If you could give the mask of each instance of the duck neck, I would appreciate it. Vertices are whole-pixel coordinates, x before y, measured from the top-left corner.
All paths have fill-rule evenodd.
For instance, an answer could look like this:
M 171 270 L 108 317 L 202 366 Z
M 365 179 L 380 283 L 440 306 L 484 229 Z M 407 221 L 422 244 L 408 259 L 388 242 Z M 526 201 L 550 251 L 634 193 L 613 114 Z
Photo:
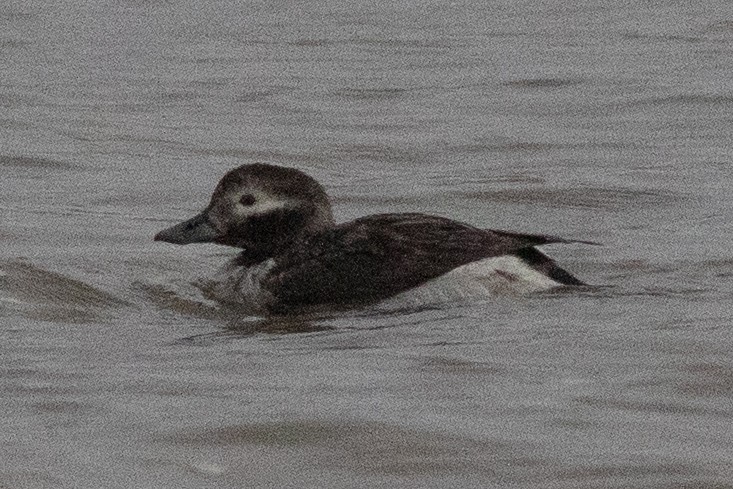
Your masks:
M 291 248 L 324 231 L 334 226 L 333 220 L 330 215 L 324 217 L 310 209 L 281 209 L 249 220 L 247 224 L 246 238 L 239 246 L 244 249 L 237 259 L 237 264 L 244 266 L 251 266 L 287 252 Z

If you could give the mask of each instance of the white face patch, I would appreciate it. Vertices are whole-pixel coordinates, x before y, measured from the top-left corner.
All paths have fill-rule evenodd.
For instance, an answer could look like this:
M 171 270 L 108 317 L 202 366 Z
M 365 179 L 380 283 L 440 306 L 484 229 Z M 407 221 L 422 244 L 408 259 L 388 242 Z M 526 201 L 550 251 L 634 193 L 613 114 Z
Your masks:
M 238 219 L 243 219 L 251 216 L 262 215 L 277 210 L 283 209 L 290 206 L 291 202 L 287 199 L 277 198 L 267 193 L 260 190 L 253 190 L 251 191 L 236 192 L 232 195 L 233 205 L 233 212 Z M 249 206 L 242 202 L 242 198 L 246 196 L 250 196 L 254 198 L 254 202 Z

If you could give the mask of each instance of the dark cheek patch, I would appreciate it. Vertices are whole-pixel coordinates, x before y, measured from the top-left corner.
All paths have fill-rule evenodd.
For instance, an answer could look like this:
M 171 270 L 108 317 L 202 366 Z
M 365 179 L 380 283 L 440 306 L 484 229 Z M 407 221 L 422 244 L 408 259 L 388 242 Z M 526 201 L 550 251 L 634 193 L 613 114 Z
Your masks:
M 274 256 L 291 245 L 301 233 L 307 220 L 307 216 L 304 211 L 297 209 L 279 209 L 263 214 L 250 216 L 240 228 L 222 238 L 223 243 L 244 249 L 241 259 L 249 263 L 255 263 Z
M 251 216 L 248 220 L 246 234 L 250 241 L 265 246 L 269 243 L 275 242 L 292 235 L 303 227 L 305 219 L 301 212 L 295 210 L 277 209 L 261 215 Z

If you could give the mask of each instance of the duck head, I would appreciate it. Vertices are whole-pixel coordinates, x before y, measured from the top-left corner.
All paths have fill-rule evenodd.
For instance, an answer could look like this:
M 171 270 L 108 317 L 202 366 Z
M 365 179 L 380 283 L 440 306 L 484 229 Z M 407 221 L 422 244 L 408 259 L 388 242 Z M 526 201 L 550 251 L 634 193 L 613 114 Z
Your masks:
M 192 218 L 159 232 L 153 239 L 176 244 L 184 244 L 210 242 L 244 249 L 249 255 L 265 257 L 272 256 L 297 240 L 330 227 L 334 224 L 329 200 L 321 185 L 312 178 L 299 170 L 259 163 L 242 166 L 227 172 L 218 184 L 206 209 Z

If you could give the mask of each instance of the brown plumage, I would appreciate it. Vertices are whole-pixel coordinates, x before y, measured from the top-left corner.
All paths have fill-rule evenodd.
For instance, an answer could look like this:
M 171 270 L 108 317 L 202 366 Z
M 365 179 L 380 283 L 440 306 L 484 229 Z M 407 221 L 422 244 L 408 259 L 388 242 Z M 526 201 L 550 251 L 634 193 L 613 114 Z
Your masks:
M 267 300 L 266 308 L 275 313 L 288 313 L 316 306 L 342 308 L 377 302 L 418 286 L 461 266 L 487 258 L 511 255 L 560 285 L 584 285 L 534 246 L 575 242 L 552 236 L 481 229 L 443 217 L 414 213 L 370 215 L 339 225 L 334 224 L 327 195 L 316 181 L 298 170 L 263 164 L 242 166 L 227 173 L 219 183 L 206 210 L 194 218 L 159 233 L 155 239 L 177 243 L 210 241 L 243 249 L 234 265 L 248 268 L 272 259 L 272 265 L 258 284 Z

